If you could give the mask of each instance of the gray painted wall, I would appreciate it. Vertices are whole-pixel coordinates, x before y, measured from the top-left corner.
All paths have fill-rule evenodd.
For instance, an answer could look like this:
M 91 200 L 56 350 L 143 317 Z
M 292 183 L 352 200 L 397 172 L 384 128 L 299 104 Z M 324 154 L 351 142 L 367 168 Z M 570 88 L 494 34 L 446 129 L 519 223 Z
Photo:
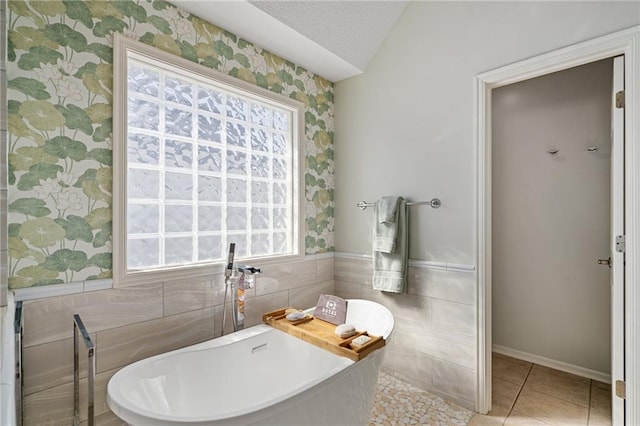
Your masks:
M 398 194 L 420 202 L 437 195 L 444 204 L 438 211 L 423 207 L 411 209 L 410 256 L 416 259 L 467 264 L 475 263 L 475 207 L 474 76 L 480 73 L 556 49 L 640 24 L 640 2 L 410 2 L 364 74 L 337 83 L 335 87 L 335 251 L 359 253 L 371 253 L 370 211 L 362 212 L 354 204 L 360 200 L 374 201 L 382 195 Z
M 493 213 L 492 260 L 493 343 L 499 345 L 609 374 L 610 368 L 610 269 L 596 263 L 597 259 L 609 257 L 610 211 L 611 112 L 613 60 L 609 59 L 493 90 L 492 129 Z M 587 152 L 588 146 L 599 146 L 597 153 Z M 552 147 L 560 150 L 555 156 L 546 152 Z

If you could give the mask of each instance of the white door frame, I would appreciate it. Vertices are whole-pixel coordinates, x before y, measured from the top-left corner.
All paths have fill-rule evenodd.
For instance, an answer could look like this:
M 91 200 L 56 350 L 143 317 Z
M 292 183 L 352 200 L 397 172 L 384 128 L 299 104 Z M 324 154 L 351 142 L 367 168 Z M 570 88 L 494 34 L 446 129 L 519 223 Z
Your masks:
M 480 74 L 476 78 L 476 123 L 477 190 L 476 197 L 478 287 L 477 309 L 478 343 L 477 385 L 475 411 L 485 414 L 491 407 L 491 351 L 492 347 L 491 324 L 491 171 L 491 103 L 492 89 L 614 56 L 625 55 L 625 223 L 626 245 L 625 290 L 625 348 L 626 400 L 625 417 L 628 424 L 640 424 L 640 325 L 640 223 L 640 25 L 631 28 L 554 51 Z
M 610 268 L 611 350 L 611 372 L 612 386 L 615 386 L 615 380 L 622 380 L 624 376 L 624 351 L 618 348 L 624 348 L 625 337 L 624 332 L 625 327 L 624 270 L 625 253 L 616 251 L 616 235 L 624 235 L 625 228 L 624 219 L 624 150 L 625 146 L 624 133 L 624 108 L 619 108 L 617 104 L 617 92 L 624 90 L 624 56 L 613 57 L 613 75 L 609 109 L 611 113 L 611 162 L 610 213 L 609 241 L 610 253 Z M 612 425 L 623 424 L 625 400 L 612 395 L 611 399 L 612 409 Z

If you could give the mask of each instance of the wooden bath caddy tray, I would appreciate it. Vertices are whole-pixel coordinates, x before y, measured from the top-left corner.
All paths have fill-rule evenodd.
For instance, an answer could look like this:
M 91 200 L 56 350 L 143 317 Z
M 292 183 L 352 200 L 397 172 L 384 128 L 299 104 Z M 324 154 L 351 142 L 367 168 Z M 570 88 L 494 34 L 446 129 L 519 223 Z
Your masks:
M 354 335 L 343 339 L 335 335 L 335 331 L 336 325 L 327 322 L 313 317 L 310 313 L 305 317 L 296 321 L 290 321 L 286 319 L 285 311 L 292 308 L 284 308 L 264 314 L 262 318 L 265 323 L 300 339 L 338 355 L 347 357 L 355 361 L 362 359 L 375 350 L 385 346 L 385 342 L 382 337 L 370 335 L 365 331 L 359 331 Z M 363 345 L 356 347 L 351 345 L 351 341 L 362 335 L 368 336 L 372 339 Z

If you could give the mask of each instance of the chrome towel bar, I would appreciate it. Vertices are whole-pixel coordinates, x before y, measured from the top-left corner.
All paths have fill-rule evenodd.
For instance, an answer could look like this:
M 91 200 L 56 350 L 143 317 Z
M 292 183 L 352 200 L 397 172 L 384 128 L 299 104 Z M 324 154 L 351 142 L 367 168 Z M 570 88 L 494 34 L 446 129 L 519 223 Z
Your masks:
M 424 205 L 428 205 L 433 208 L 439 208 L 441 205 L 441 200 L 438 198 L 434 198 L 429 201 L 419 202 L 407 202 L 406 205 L 409 206 Z M 364 201 L 360 201 L 355 205 L 362 210 L 364 210 L 368 207 L 373 207 L 376 203 L 371 203 Z

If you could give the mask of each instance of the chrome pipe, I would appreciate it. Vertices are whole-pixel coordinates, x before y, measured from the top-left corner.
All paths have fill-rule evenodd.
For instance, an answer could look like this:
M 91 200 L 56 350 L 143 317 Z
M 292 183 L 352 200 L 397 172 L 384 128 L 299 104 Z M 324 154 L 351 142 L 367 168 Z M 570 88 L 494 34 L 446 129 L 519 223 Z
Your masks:
M 246 290 L 253 288 L 255 281 L 255 275 L 261 273 L 261 269 L 246 265 L 237 265 L 229 276 L 225 278 L 225 293 L 223 305 L 223 326 L 221 335 L 224 335 L 224 326 L 226 317 L 227 299 L 227 294 L 231 291 L 231 301 L 233 332 L 244 329 L 245 321 L 245 306 Z
M 239 304 L 240 300 L 239 294 L 241 287 L 239 281 L 243 277 L 241 276 L 236 279 L 231 278 L 232 286 L 231 284 L 232 304 L 232 311 L 234 331 L 238 331 L 244 329 L 244 314 L 240 310 Z
M 95 401 L 94 396 L 95 374 L 95 346 L 90 337 L 83 323 L 81 318 L 78 314 L 74 314 L 74 331 L 73 335 L 74 355 L 74 426 L 80 426 L 80 395 L 79 384 L 80 380 L 79 365 L 79 357 L 78 330 L 87 349 L 88 363 L 88 401 L 87 416 L 88 414 L 87 426 L 95 426 Z
M 229 248 L 227 264 L 225 272 L 225 292 L 223 302 L 223 308 L 221 324 L 221 336 L 223 336 L 226 322 L 226 305 L 228 290 L 228 288 L 233 279 L 232 277 L 233 273 L 233 268 L 235 252 L 235 243 L 230 243 Z M 234 321 L 234 332 L 236 326 Z

